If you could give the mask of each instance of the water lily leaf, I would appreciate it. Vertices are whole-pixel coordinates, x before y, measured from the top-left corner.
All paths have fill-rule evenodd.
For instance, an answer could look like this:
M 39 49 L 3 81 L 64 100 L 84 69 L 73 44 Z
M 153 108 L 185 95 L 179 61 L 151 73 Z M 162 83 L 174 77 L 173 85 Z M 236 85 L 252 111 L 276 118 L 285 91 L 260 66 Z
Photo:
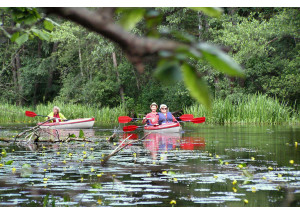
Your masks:
M 19 37 L 15 39 L 15 42 L 20 46 L 27 41 L 29 37 L 27 33 L 24 34 Z
M 22 168 L 31 168 L 31 165 L 29 164 L 24 164 L 23 163 Z
M 206 60 L 216 69 L 222 72 L 231 76 L 237 76 L 244 77 L 244 74 L 241 67 L 229 56 L 215 46 L 205 43 L 201 43 L 197 45 L 197 48 L 201 51 L 203 55 L 205 60 Z
M 72 138 L 76 138 L 76 135 L 74 134 L 69 134 L 69 137 Z
M 242 170 L 244 175 L 249 178 L 253 178 L 253 175 L 248 171 L 244 169 Z
M 146 10 L 141 8 L 133 8 L 135 9 L 127 8 L 129 9 L 123 8 L 125 9 L 118 9 L 117 12 L 122 12 L 121 18 L 119 22 L 119 23 L 124 29 L 129 31 L 133 29 L 136 25 L 137 23 L 141 21 L 145 14 Z
M 20 176 L 23 177 L 29 177 L 31 176 L 33 172 L 30 164 L 23 164 L 22 167 Z
M 171 84 L 182 80 L 182 75 L 179 63 L 177 62 L 179 61 L 169 61 L 163 60 L 159 62 L 158 66 L 155 71 L 154 76 L 163 82 L 167 84 Z
M 91 184 L 91 187 L 95 189 L 102 189 L 102 185 L 99 183 L 94 183 L 96 184 Z
M 222 8 L 214 7 L 191 7 L 191 9 L 196 11 L 200 11 L 209 16 L 214 17 L 215 17 L 219 18 L 223 12 L 223 9 Z
M 184 82 L 192 97 L 193 97 L 199 102 L 205 106 L 206 108 L 211 109 L 211 100 L 209 91 L 207 86 L 205 82 L 199 77 L 197 75 L 194 68 L 189 65 L 185 63 L 185 64 L 182 65 L 182 70 L 184 78 Z
M 5 165 L 10 165 L 15 161 L 12 160 L 10 160 L 6 162 L 5 161 Z
M 79 133 L 79 138 L 84 138 L 85 136 L 84 137 L 84 133 L 81 129 Z

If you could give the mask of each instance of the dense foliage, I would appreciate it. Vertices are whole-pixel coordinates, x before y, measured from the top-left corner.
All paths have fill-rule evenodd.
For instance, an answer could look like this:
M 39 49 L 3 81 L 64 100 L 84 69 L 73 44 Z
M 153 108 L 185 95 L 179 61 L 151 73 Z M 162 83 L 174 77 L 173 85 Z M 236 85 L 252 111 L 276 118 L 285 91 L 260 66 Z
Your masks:
M 20 21 L 27 26 L 26 33 L 14 33 L 10 39 L 5 35 L 17 27 L 14 21 L 18 11 L 15 7 L 14 10 L 0 9 L 1 22 L 0 43 L 0 57 L 1 63 L 0 78 L 0 102 L 21 105 L 31 105 L 35 106 L 41 103 L 54 102 L 92 105 L 97 108 L 106 107 L 118 107 L 123 104 L 129 114 L 147 113 L 149 104 L 153 102 L 168 104 L 172 111 L 182 109 L 195 103 L 184 83 L 176 79 L 179 54 L 176 61 L 160 61 L 161 67 L 156 68 L 156 57 L 149 58 L 143 73 L 138 72 L 134 66 L 128 61 L 124 53 L 118 46 L 102 36 L 69 21 L 55 17 L 30 25 L 34 20 L 25 17 Z M 206 60 L 197 60 L 192 57 L 188 59 L 189 66 L 186 66 L 185 80 L 193 81 L 193 76 L 188 76 L 189 67 L 193 66 L 197 72 L 207 83 L 213 97 L 222 99 L 230 98 L 233 103 L 250 94 L 261 93 L 286 102 L 295 109 L 299 106 L 300 85 L 299 64 L 299 34 L 300 21 L 299 8 L 225 8 L 220 18 L 214 18 L 206 15 L 200 11 L 183 8 L 148 8 L 148 15 L 155 12 L 155 18 L 150 25 L 147 20 L 137 20 L 136 25 L 126 27 L 136 34 L 157 37 L 158 33 L 162 37 L 175 40 L 187 40 L 191 35 L 199 41 L 203 41 L 219 45 L 224 50 L 237 62 L 244 68 L 246 78 L 231 77 L 214 69 L 225 65 L 212 65 L 207 55 Z M 169 71 L 173 78 L 170 82 L 166 81 L 165 71 Z M 34 10 L 30 10 L 30 14 L 37 16 Z M 117 14 L 116 19 L 122 20 L 122 16 Z M 189 36 L 182 36 L 181 32 L 186 32 Z M 165 58 L 169 53 L 163 53 Z M 201 46 L 202 51 L 207 47 Z

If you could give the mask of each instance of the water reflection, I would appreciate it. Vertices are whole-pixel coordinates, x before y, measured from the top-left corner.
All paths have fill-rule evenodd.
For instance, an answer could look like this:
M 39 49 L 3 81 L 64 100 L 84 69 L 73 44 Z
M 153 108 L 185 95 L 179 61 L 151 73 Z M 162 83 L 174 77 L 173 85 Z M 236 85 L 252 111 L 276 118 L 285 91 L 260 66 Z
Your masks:
M 61 140 L 65 139 L 71 135 L 73 134 L 77 137 L 81 136 L 80 135 L 80 131 L 82 130 L 85 138 L 90 138 L 95 136 L 95 130 L 93 129 L 40 129 L 38 135 L 39 133 L 40 137 L 47 139 L 52 139 L 56 140 L 60 139 Z
M 183 136 L 183 134 L 181 133 L 152 133 L 147 136 L 147 137 L 143 142 L 144 147 L 149 150 L 151 156 L 153 160 L 157 160 L 159 157 L 159 155 L 164 154 L 169 151 L 174 150 L 178 147 L 183 150 L 193 150 L 204 149 L 205 147 L 205 143 L 204 138 L 200 137 L 199 138 L 195 137 Z

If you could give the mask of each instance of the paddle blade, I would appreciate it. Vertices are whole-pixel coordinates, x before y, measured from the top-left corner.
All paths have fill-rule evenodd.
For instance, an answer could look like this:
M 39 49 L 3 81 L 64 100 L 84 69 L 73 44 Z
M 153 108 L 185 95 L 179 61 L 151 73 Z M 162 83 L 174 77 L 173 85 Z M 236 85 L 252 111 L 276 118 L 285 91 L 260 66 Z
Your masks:
M 195 118 L 191 120 L 190 121 L 194 123 L 201 123 L 205 122 L 205 117 L 197 117 L 199 118 Z
M 194 117 L 192 114 L 185 114 L 179 117 L 179 119 L 181 119 L 183 121 L 189 121 L 195 118 Z
M 134 125 L 131 125 L 123 127 L 123 131 L 125 132 L 128 132 L 136 130 L 138 127 L 139 126 Z
M 25 115 L 29 117 L 33 117 L 37 116 L 37 114 L 33 112 L 29 111 L 27 111 L 26 110 Z
M 131 118 L 127 116 L 122 116 L 118 117 L 119 124 L 120 123 L 127 123 L 132 121 L 132 118 Z

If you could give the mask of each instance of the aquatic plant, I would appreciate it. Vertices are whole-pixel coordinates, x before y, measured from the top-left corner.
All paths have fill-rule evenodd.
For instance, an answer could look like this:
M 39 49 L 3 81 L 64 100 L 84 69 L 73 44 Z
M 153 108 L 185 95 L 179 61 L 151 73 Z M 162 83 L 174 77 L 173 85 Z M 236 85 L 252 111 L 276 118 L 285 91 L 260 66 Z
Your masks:
M 60 107 L 61 111 L 65 116 L 68 119 L 85 118 L 94 117 L 97 123 L 116 123 L 119 116 L 126 115 L 125 110 L 122 106 L 119 106 L 114 108 L 104 107 L 100 108 L 88 104 L 84 105 L 59 102 L 51 103 L 37 105 L 35 108 L 31 107 L 23 107 L 9 104 L 5 103 L 0 104 L 0 123 L 36 123 L 44 120 L 44 117 L 33 117 L 35 118 L 25 116 L 25 111 L 28 110 L 33 111 L 41 115 L 48 115 L 52 110 L 54 105 Z
M 206 123 L 229 124 L 278 124 L 285 123 L 294 124 L 299 123 L 300 116 L 299 113 L 285 103 L 281 102 L 277 99 L 270 98 L 265 95 L 257 94 L 253 95 L 250 95 L 243 97 L 236 101 L 232 101 L 230 98 L 220 99 L 216 99 L 213 104 L 212 111 L 207 110 L 204 106 L 198 104 L 188 107 L 184 108 L 184 113 L 188 114 L 192 114 L 197 117 L 202 116 L 206 116 Z

